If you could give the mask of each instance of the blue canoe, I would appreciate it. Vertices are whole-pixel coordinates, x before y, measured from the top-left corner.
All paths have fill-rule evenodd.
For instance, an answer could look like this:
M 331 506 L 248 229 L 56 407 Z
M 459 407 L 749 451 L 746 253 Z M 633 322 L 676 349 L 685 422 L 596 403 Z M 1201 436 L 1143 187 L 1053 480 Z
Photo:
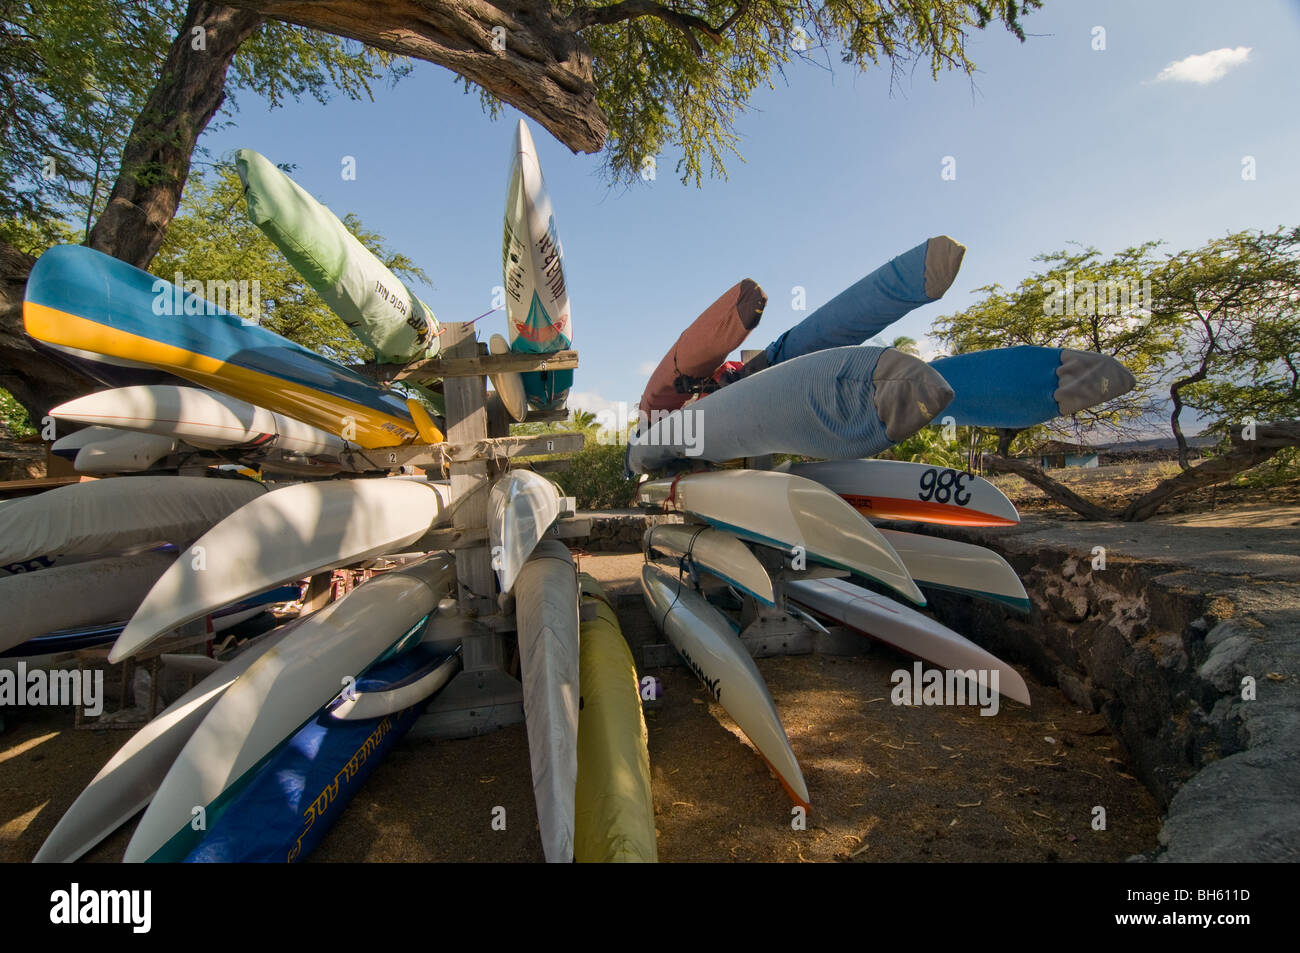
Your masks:
M 185 862 L 268 863 L 298 862 L 307 858 L 390 749 L 401 739 L 437 693 L 396 713 L 379 718 L 350 721 L 336 719 L 331 713 L 340 703 L 335 699 L 250 772 L 224 804 L 203 840 L 184 857 Z M 407 685 L 439 667 L 457 661 L 457 655 L 423 644 L 374 664 L 356 683 L 357 693 L 389 691 Z

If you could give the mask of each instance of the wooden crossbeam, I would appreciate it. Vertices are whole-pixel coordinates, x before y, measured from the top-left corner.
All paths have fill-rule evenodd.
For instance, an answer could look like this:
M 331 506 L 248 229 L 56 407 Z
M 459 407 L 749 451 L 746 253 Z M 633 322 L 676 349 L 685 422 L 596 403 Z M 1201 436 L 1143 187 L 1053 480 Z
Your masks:
M 483 354 L 434 358 L 403 364 L 370 364 L 354 365 L 352 369 L 376 381 L 409 381 L 416 382 L 438 379 L 477 377 L 492 373 L 575 369 L 579 366 L 578 353 L 572 349 L 544 354 L 516 352 L 500 355 Z
M 405 464 L 420 466 L 440 463 L 445 460 L 452 463 L 459 463 L 576 452 L 585 445 L 585 434 L 576 433 L 548 434 L 524 437 L 483 438 L 472 442 L 385 448 L 367 453 L 368 457 L 381 458 L 385 466 Z

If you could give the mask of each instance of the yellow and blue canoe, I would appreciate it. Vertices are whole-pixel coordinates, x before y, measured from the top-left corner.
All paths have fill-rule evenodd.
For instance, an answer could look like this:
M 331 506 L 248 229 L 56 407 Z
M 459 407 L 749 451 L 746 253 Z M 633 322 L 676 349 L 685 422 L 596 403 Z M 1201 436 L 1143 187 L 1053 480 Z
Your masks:
M 368 449 L 442 439 L 430 424 L 419 428 L 407 403 L 350 369 L 135 267 L 86 247 L 65 245 L 52 247 L 39 258 L 27 282 L 24 309 L 25 330 L 33 338 L 54 346 L 158 368 L 199 384 L 311 424 Z

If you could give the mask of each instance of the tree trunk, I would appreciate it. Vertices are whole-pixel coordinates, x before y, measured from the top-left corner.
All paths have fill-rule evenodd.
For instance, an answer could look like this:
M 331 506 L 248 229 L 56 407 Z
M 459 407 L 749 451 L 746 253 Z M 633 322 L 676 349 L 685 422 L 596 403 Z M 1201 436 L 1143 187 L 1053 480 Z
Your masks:
M 225 99 L 225 74 L 238 48 L 263 21 L 256 12 L 203 2 L 191 3 L 162 68 L 160 77 L 135 124 L 123 151 L 121 168 L 105 209 L 91 231 L 88 246 L 145 269 L 162 244 L 165 231 L 179 205 L 197 139 Z M 201 29 L 205 49 L 194 50 L 195 34 Z
M 529 115 L 575 152 L 594 153 L 603 146 L 608 124 L 597 102 L 593 74 L 593 56 L 579 35 L 583 25 L 568 18 L 554 5 L 533 0 L 372 0 L 363 4 L 354 0 L 228 0 L 231 4 L 279 20 L 358 40 L 367 45 L 424 60 L 452 70 Z
M 1300 445 L 1300 422 L 1295 420 L 1256 426 L 1256 439 L 1252 441 L 1243 440 L 1238 432 L 1232 434 L 1233 449 L 1226 454 L 1203 462 L 1163 481 L 1150 491 L 1129 504 L 1119 517 L 1123 521 L 1143 521 L 1154 515 L 1162 505 L 1171 498 L 1200 488 L 1225 482 L 1240 473 L 1267 461 L 1285 448 Z
M 224 100 L 225 73 L 240 44 L 263 22 L 258 13 L 205 2 L 191 2 L 155 86 L 126 143 L 121 167 L 103 214 L 90 231 L 89 246 L 142 268 L 147 267 L 162 243 L 165 230 L 177 210 L 198 137 Z M 0 384 L 11 392 L 38 424 L 51 407 L 91 390 L 95 383 L 35 347 L 22 328 L 22 303 L 26 281 L 35 260 L 0 241 Z M 195 30 L 202 30 L 205 49 L 194 49 Z
M 992 472 L 1003 472 L 1012 473 L 1021 477 L 1044 492 L 1048 497 L 1090 520 L 1103 521 L 1114 519 L 1115 515 L 1106 511 L 1075 493 L 1067 487 L 1051 478 L 1039 467 L 1024 461 L 993 454 L 987 460 L 987 469 Z

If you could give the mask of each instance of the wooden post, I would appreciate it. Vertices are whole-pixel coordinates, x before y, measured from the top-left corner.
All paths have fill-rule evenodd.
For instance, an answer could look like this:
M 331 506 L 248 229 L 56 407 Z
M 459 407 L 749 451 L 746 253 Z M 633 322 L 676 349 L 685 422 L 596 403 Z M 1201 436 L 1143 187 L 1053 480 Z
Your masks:
M 481 376 L 455 377 L 444 380 L 445 409 L 448 429 L 447 442 L 455 444 L 473 443 L 488 436 L 485 379 Z M 489 468 L 487 460 L 449 464 L 451 499 L 458 505 L 452 520 L 455 528 L 475 528 L 487 525 Z M 485 546 L 456 549 L 459 603 L 470 616 L 495 612 L 496 581 L 492 570 L 490 549 Z M 468 358 L 478 356 L 477 344 L 472 325 L 461 323 L 443 324 L 443 356 L 447 358 Z

